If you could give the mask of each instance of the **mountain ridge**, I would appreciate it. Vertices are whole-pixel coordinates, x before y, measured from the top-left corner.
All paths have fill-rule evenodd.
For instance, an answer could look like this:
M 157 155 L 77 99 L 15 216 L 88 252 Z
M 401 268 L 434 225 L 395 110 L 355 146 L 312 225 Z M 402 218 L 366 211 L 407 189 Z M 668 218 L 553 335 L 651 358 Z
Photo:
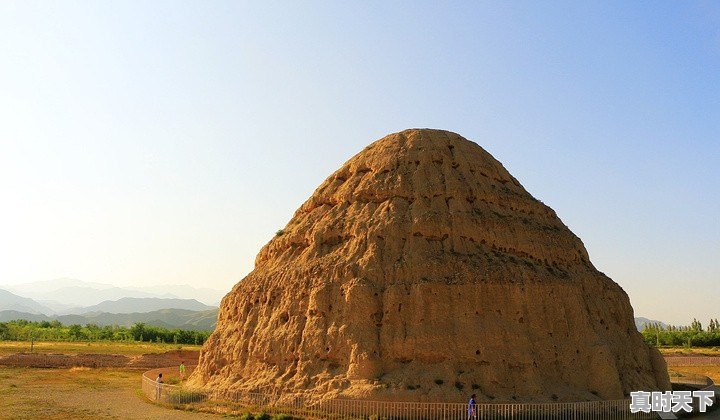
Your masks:
M 38 314 L 48 314 L 53 312 L 50 309 L 32 299 L 21 296 L 4 289 L 0 289 L 0 310 L 14 310 Z
M 204 304 L 194 299 L 160 298 L 142 298 L 127 297 L 116 300 L 108 300 L 95 305 L 84 307 L 77 307 L 58 313 L 58 315 L 81 315 L 87 313 L 97 312 L 117 314 L 138 313 L 144 313 L 156 311 L 164 309 L 177 309 L 197 311 L 202 311 L 211 310 L 215 308 Z
M 119 286 L 96 282 L 90 282 L 69 278 L 60 278 L 60 279 L 41 281 L 11 285 L 0 286 L 12 293 L 35 300 L 55 312 L 64 312 L 71 308 L 91 306 L 96 305 L 108 300 L 116 300 L 126 297 L 145 298 L 194 299 L 208 306 L 218 306 L 226 291 L 204 287 L 196 287 L 185 284 L 176 284 L 145 286 Z

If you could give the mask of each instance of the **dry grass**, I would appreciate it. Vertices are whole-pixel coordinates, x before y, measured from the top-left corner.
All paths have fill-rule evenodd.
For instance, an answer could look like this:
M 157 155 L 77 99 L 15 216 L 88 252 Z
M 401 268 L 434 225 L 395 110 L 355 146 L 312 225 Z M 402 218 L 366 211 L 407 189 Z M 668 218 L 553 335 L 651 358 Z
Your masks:
M 683 347 L 660 347 L 659 349 L 663 356 L 720 356 L 720 348 L 716 347 L 687 348 Z
M 188 345 L 181 345 L 158 343 L 116 342 L 34 342 L 33 351 L 39 353 L 52 353 L 75 354 L 83 353 L 104 354 L 117 354 L 130 356 L 154 353 L 162 353 L 173 350 L 199 350 L 202 346 Z M 30 343 L 25 341 L 21 342 L 9 341 L 0 341 L 0 356 L 30 351 Z
M 720 366 L 674 366 L 669 369 L 672 373 L 672 371 L 682 373 L 697 374 L 701 375 L 706 376 L 712 379 L 715 384 L 720 383 Z
M 136 370 L 114 369 L 49 369 L 0 367 L 0 416 L 4 419 L 76 419 L 80 420 L 101 419 L 217 419 L 220 416 L 171 410 L 151 404 L 139 393 L 141 373 Z
M 60 368 L 52 369 L 38 368 L 0 367 L 0 419 L 77 419 L 81 420 L 98 419 L 172 419 L 218 418 L 212 415 L 176 411 L 154 405 L 147 401 L 140 390 L 141 371 L 122 368 L 104 368 L 94 369 L 86 367 Z M 199 350 L 199 346 L 148 343 L 88 342 L 35 342 L 33 352 L 42 353 L 84 354 L 102 355 L 117 354 L 129 357 L 150 354 L 151 361 L 160 362 L 163 357 L 160 353 L 176 350 Z M 29 342 L 0 342 L 0 356 L 29 351 Z M 168 353 L 177 356 L 177 352 Z
M 665 347 L 659 349 L 664 356 L 693 356 L 697 357 L 701 356 L 720 357 L 720 348 L 714 347 L 709 348 L 705 347 L 703 348 Z M 720 366 L 673 366 L 668 368 L 671 371 L 682 373 L 697 374 L 709 377 L 717 384 L 720 383 Z

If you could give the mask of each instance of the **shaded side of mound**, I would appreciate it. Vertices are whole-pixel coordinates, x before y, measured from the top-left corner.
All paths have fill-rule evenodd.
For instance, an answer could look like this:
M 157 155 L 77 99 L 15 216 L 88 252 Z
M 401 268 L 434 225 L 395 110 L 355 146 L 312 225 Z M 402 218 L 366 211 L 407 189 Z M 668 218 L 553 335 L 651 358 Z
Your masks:
M 234 287 L 222 302 L 216 330 L 205 343 L 192 379 L 193 385 L 265 392 L 302 392 L 322 398 L 334 397 L 426 401 L 458 401 L 473 392 L 486 401 L 568 401 L 624 398 L 630 391 L 671 389 L 661 354 L 647 346 L 635 328 L 629 298 L 617 284 L 594 268 L 581 241 L 563 224 L 554 211 L 530 195 L 502 165 L 478 145 L 450 132 L 424 129 L 399 132 L 372 143 L 323 182 L 279 234 L 260 250 L 254 270 Z

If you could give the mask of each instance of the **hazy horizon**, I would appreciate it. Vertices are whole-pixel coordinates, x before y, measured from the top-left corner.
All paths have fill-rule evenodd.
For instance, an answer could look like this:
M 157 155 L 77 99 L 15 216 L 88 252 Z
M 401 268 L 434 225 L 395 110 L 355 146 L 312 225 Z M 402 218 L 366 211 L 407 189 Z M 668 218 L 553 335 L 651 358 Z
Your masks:
M 98 285 L 125 288 L 155 288 L 165 286 L 188 286 L 199 289 L 224 290 L 219 288 L 200 285 L 194 285 L 186 283 L 175 283 L 169 282 L 158 284 L 149 284 L 139 285 L 137 284 L 111 283 L 100 281 L 88 281 L 76 278 L 68 277 L 59 277 L 54 279 L 44 280 L 40 280 L 25 282 L 6 282 L 0 283 L 0 290 L 5 285 L 10 287 L 24 285 L 31 285 L 41 283 L 54 283 L 77 282 L 88 285 Z
M 532 195 L 549 205 L 586 245 L 593 264 L 629 293 L 636 315 L 678 324 L 719 317 L 717 283 L 720 278 L 720 5 L 709 2 L 636 4 L 521 3 L 435 4 L 430 2 L 382 4 L 191 2 L 62 2 L 0 2 L 0 195 L 0 286 L 65 278 L 123 286 L 185 284 L 228 291 L 252 269 L 256 254 L 323 180 L 367 144 L 389 133 L 416 126 L 451 130 L 479 144 L 499 160 Z

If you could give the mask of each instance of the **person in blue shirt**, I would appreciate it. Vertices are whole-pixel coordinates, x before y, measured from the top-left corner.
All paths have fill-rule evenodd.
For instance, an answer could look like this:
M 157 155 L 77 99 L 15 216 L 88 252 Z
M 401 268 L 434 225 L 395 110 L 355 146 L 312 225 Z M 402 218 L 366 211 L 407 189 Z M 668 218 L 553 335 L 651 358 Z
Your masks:
M 471 420 L 476 418 L 476 404 L 475 397 L 476 399 L 476 394 L 472 394 L 468 404 L 468 420 Z

